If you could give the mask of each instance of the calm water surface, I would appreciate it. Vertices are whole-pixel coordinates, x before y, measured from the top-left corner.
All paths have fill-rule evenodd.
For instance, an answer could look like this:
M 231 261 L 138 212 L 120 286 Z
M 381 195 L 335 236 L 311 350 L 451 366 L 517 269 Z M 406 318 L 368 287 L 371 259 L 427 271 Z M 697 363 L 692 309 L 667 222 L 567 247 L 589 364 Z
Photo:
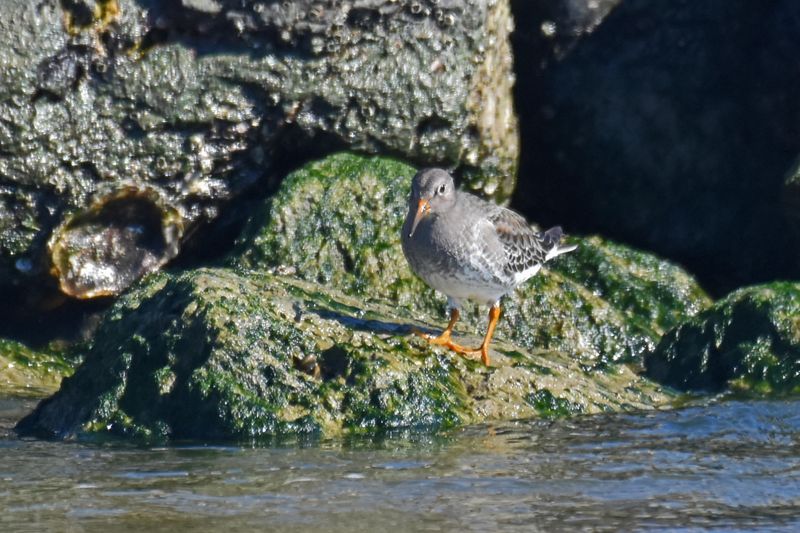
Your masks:
M 0 399 L 0 531 L 153 531 L 187 529 L 202 531 L 424 531 L 683 530 L 800 531 L 800 402 L 726 402 L 671 411 L 478 426 L 438 436 L 406 434 L 380 440 L 325 441 L 264 447 L 192 445 L 148 448 L 106 443 L 59 443 L 17 439 L 10 430 L 15 420 L 34 406 L 30 400 Z

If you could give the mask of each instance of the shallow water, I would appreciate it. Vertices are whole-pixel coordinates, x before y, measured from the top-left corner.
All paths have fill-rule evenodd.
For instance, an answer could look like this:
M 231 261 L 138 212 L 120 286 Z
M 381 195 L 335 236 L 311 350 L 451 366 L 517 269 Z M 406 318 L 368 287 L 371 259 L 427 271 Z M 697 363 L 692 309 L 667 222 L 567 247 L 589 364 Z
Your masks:
M 17 439 L 10 430 L 14 421 L 34 406 L 30 400 L 0 399 L 0 531 L 150 531 L 188 529 L 211 531 L 273 530 L 292 531 L 482 531 L 698 529 L 800 531 L 800 402 L 725 402 L 678 410 L 478 426 L 441 435 L 404 434 L 378 440 L 356 439 L 264 447 L 191 445 L 145 448 L 116 443 L 60 443 Z

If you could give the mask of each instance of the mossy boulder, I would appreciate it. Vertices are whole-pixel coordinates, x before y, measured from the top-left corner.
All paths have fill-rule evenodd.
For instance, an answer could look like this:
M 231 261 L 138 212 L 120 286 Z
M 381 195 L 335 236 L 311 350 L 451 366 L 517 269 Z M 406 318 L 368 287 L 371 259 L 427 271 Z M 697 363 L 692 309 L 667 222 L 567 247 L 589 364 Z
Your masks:
M 647 408 L 667 403 L 672 399 L 628 365 L 653 348 L 662 332 L 708 305 L 708 300 L 688 274 L 664 261 L 596 237 L 574 238 L 580 249 L 559 259 L 507 299 L 491 351 L 492 367 L 434 347 L 410 333 L 412 327 L 437 332 L 445 323 L 445 300 L 412 274 L 401 251 L 400 234 L 413 167 L 388 159 L 340 153 L 309 164 L 288 176 L 275 196 L 251 220 L 224 267 L 152 275 L 114 304 L 101 324 L 78 372 L 18 427 L 23 434 L 66 437 L 85 432 L 107 432 L 151 438 L 247 439 L 295 433 L 321 435 L 411 427 L 440 428 L 490 420 Z M 485 308 L 466 308 L 456 334 L 465 345 L 478 345 L 485 329 Z
M 82 365 L 57 394 L 43 402 L 16 427 L 21 434 L 65 438 L 84 433 L 109 433 L 149 438 L 251 439 L 290 433 L 325 435 L 411 427 L 440 428 L 487 420 L 646 408 L 667 403 L 672 398 L 622 364 L 600 371 L 589 371 L 568 353 L 523 350 L 500 340 L 494 344 L 492 368 L 437 348 L 409 334 L 410 325 L 428 329 L 436 319 L 423 313 L 424 323 L 413 319 L 402 309 L 367 301 L 294 278 L 258 272 L 219 268 L 150 276 L 115 304 L 104 319 Z
M 411 272 L 400 248 L 400 232 L 406 209 L 410 184 L 415 168 L 391 160 L 340 153 L 307 165 L 285 179 L 281 188 L 264 209 L 253 216 L 231 260 L 231 264 L 288 273 L 305 280 L 330 285 L 367 301 L 386 302 L 406 310 L 444 318 L 446 301 Z M 653 346 L 664 332 L 711 303 L 688 273 L 662 259 L 596 237 L 572 239 L 579 249 L 548 264 L 552 269 L 532 279 L 506 300 L 498 334 L 526 348 L 567 351 L 589 362 L 632 361 Z M 463 315 L 470 332 L 479 332 L 485 325 L 485 309 L 469 308 Z
M 266 269 L 290 274 L 304 280 L 335 287 L 344 292 L 368 299 L 390 301 L 407 308 L 423 303 L 427 311 L 443 311 L 432 291 L 410 271 L 400 247 L 400 228 L 406 212 L 410 183 L 417 169 L 389 158 L 365 157 L 347 153 L 340 153 L 307 165 L 285 178 L 279 190 L 262 209 L 252 215 L 230 263 L 252 269 Z
M 647 375 L 658 381 L 683 390 L 697 390 L 717 392 L 729 387 L 738 391 L 759 394 L 775 394 L 800 393 L 800 283 L 777 282 L 740 289 L 666 334 L 654 351 L 645 357 Z
M 638 324 L 643 328 L 649 329 L 659 336 L 680 323 L 686 318 L 709 306 L 712 302 L 693 277 L 677 265 L 656 256 L 595 236 L 572 240 L 579 244 L 576 250 L 549 264 L 549 268 L 584 286 L 595 295 L 607 301 L 615 308 L 623 312 L 628 320 Z
M 43 396 L 52 393 L 57 390 L 62 379 L 72 374 L 74 367 L 73 361 L 59 353 L 49 350 L 34 350 L 18 342 L 7 339 L 0 339 L 0 395 L 21 396 Z

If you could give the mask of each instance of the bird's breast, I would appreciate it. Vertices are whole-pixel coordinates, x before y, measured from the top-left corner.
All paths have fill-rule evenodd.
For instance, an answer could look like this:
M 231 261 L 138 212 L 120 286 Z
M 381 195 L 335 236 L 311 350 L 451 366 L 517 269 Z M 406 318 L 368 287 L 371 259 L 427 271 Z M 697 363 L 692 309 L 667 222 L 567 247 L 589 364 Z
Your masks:
M 403 235 L 403 249 L 412 270 L 430 286 L 448 296 L 460 299 L 469 299 L 484 303 L 493 303 L 514 288 L 513 280 L 501 278 L 498 274 L 498 262 L 504 261 L 502 257 L 495 257 L 494 247 L 486 245 L 481 239 L 480 227 L 448 223 L 437 217 L 431 217 L 418 225 L 413 236 Z

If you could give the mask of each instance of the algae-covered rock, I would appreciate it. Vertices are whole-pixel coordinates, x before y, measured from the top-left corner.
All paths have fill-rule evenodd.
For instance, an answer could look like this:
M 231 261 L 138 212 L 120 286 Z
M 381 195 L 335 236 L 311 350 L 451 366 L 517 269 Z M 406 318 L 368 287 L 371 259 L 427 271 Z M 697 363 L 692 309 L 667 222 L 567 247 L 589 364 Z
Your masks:
M 406 210 L 410 184 L 416 169 L 408 165 L 386 158 L 340 153 L 307 165 L 285 178 L 279 190 L 262 209 L 252 216 L 233 256 L 233 263 L 252 269 L 277 269 L 305 280 L 333 286 L 343 292 L 369 299 L 385 300 L 407 307 L 423 304 L 425 309 L 443 311 L 443 307 L 430 289 L 410 271 L 400 248 L 400 229 Z
M 242 439 L 296 433 L 330 435 L 404 427 L 442 428 L 470 422 L 547 415 L 647 408 L 666 403 L 671 398 L 622 364 L 598 373 L 585 369 L 568 353 L 521 350 L 500 340 L 493 345 L 493 366 L 487 369 L 478 361 L 468 360 L 409 335 L 409 324 L 430 328 L 432 317 L 424 315 L 425 324 L 411 319 L 402 309 L 363 301 L 305 281 L 259 272 L 237 273 L 230 269 L 202 269 L 179 274 L 153 274 L 114 305 L 101 325 L 81 367 L 63 383 L 61 389 L 17 425 L 22 434 L 64 438 L 83 433 L 106 432 L 150 438 Z
M 601 367 L 611 362 L 630 362 L 639 361 L 641 356 L 657 342 L 657 333 L 648 323 L 632 318 L 624 311 L 616 307 L 609 301 L 593 293 L 585 286 L 554 271 L 543 270 L 501 303 L 503 309 L 497 331 L 498 336 L 512 340 L 517 345 L 531 349 L 543 349 L 565 351 L 586 365 Z M 477 312 L 480 318 L 472 314 L 472 327 L 482 331 L 486 324 L 485 308 Z
M 471 187 L 501 199 L 509 197 L 514 184 L 517 151 L 516 124 L 511 97 L 513 79 L 508 37 L 512 24 L 507 0 L 472 0 L 461 2 L 371 0 L 359 2 L 275 1 L 156 2 L 131 0 L 99 0 L 88 2 L 8 0 L 0 5 L 0 229 L 0 306 L 28 303 L 29 287 L 41 287 L 52 271 L 67 294 L 81 298 L 117 294 L 143 273 L 158 268 L 179 253 L 187 234 L 199 237 L 224 208 L 258 183 L 271 182 L 275 169 L 297 165 L 311 157 L 347 147 L 365 152 L 389 152 L 409 160 L 458 167 Z
M 547 265 L 553 270 L 584 286 L 597 296 L 607 301 L 614 307 L 625 313 L 628 319 L 654 331 L 658 336 L 710 305 L 711 301 L 694 278 L 683 269 L 670 262 L 653 255 L 598 237 L 594 236 L 578 240 L 578 249 Z
M 542 347 L 570 352 L 596 363 L 637 360 L 656 343 L 665 331 L 710 305 L 711 301 L 692 276 L 672 263 L 652 255 L 595 236 L 582 238 L 570 237 L 570 242 L 578 245 L 577 249 L 547 264 L 547 269 L 521 287 L 506 300 L 505 317 L 498 328 L 500 332 L 521 345 L 531 348 Z
M 22 433 L 64 437 L 83 432 L 104 431 L 148 437 L 245 438 L 292 433 L 335 434 L 345 431 L 369 431 L 405 427 L 447 427 L 479 421 L 651 407 L 670 399 L 626 365 L 654 347 L 662 332 L 709 304 L 698 285 L 679 268 L 646 254 L 596 238 L 573 238 L 579 250 L 560 258 L 507 299 L 491 350 L 492 367 L 434 347 L 410 333 L 412 327 L 435 332 L 445 324 L 445 300 L 412 274 L 402 253 L 399 236 L 414 168 L 390 159 L 341 153 L 308 164 L 286 178 L 275 196 L 252 216 L 227 267 L 151 276 L 116 303 L 103 320 L 81 369 L 19 426 Z M 465 345 L 478 345 L 486 326 L 485 308 L 466 308 L 456 334 Z
M 410 271 L 400 245 L 400 233 L 414 168 L 379 157 L 370 158 L 343 153 L 307 165 L 285 179 L 281 188 L 264 209 L 252 217 L 232 261 L 247 268 L 265 268 L 290 273 L 302 279 L 332 286 L 369 301 L 380 301 L 412 311 L 445 317 L 445 301 Z M 597 362 L 634 359 L 653 346 L 663 332 L 710 303 L 690 275 L 664 260 L 595 237 L 573 239 L 579 249 L 548 264 L 552 269 L 531 279 L 506 301 L 497 334 L 530 349 L 560 350 Z M 485 309 L 467 309 L 462 326 L 476 332 L 485 327 Z
M 46 350 L 33 350 L 18 342 L 6 339 L 0 339 L 0 394 L 16 396 L 41 396 L 53 393 L 58 387 L 63 378 L 72 374 L 74 367 L 72 361 L 62 355 Z
M 666 334 L 654 351 L 646 356 L 645 362 L 648 376 L 660 382 L 685 390 L 719 391 L 727 387 L 757 393 L 800 393 L 800 283 L 776 282 L 769 284 L 740 289 Z

